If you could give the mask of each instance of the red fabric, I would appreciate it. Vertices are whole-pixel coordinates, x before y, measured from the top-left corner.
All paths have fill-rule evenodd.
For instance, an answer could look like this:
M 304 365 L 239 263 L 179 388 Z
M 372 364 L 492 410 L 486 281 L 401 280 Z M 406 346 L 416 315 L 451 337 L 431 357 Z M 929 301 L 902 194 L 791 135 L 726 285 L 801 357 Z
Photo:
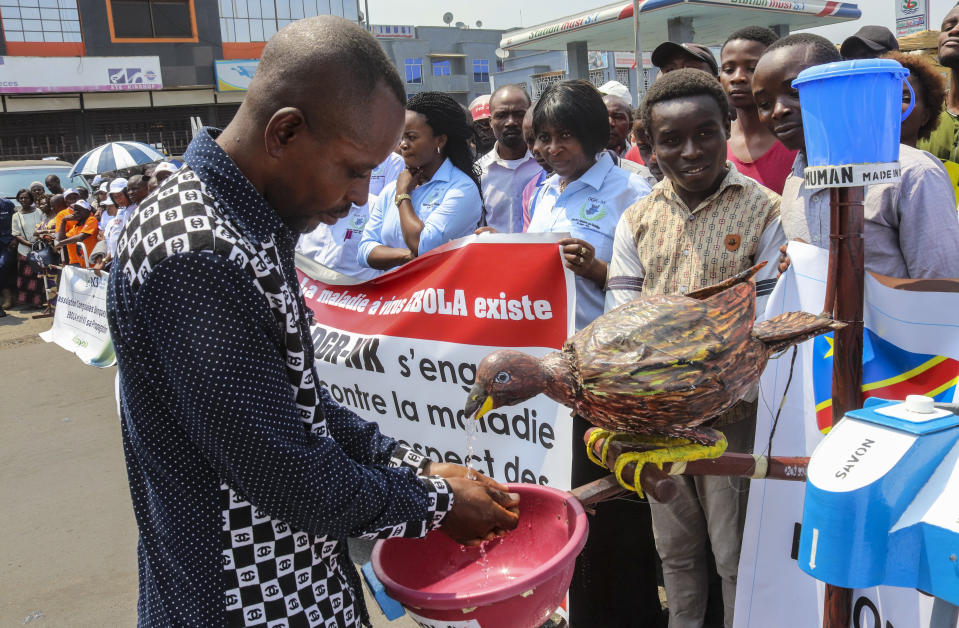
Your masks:
M 748 163 L 740 161 L 733 153 L 731 149 L 727 147 L 727 157 L 736 167 L 739 172 L 755 180 L 764 186 L 774 191 L 778 194 L 782 194 L 785 181 L 791 171 L 797 152 L 788 149 L 778 141 L 756 161 Z
M 645 165 L 645 164 L 641 156 L 637 145 L 633 144 L 623 157 L 625 159 L 632 161 L 641 165 Z

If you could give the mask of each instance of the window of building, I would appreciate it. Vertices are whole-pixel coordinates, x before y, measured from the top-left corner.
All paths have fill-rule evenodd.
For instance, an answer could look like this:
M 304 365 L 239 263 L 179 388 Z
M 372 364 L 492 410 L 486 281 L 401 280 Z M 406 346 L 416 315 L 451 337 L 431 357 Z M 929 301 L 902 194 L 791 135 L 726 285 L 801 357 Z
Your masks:
M 473 59 L 473 78 L 474 82 L 487 83 L 489 82 L 489 61 L 486 59 Z
M 588 78 L 593 85 L 598 88 L 607 82 L 605 76 L 605 69 L 595 69 L 589 71 Z
M 11 42 L 82 42 L 79 13 L 76 0 L 0 0 L 0 13 L 5 39 Z
M 406 81 L 407 83 L 416 84 L 422 83 L 422 58 L 405 58 L 405 69 Z
M 433 76 L 449 76 L 451 73 L 451 65 L 449 60 L 442 61 L 433 61 L 432 66 Z
M 538 100 L 544 91 L 552 84 L 566 80 L 567 76 L 565 72 L 560 71 L 546 73 L 530 76 L 533 90 L 530 95 L 533 101 Z
M 192 0 L 107 0 L 114 39 L 181 39 L 192 40 L 196 38 Z
M 264 42 L 269 40 L 272 35 L 293 21 L 307 17 L 329 14 L 345 17 L 342 3 L 332 2 L 325 0 L 218 0 L 222 41 L 228 43 Z

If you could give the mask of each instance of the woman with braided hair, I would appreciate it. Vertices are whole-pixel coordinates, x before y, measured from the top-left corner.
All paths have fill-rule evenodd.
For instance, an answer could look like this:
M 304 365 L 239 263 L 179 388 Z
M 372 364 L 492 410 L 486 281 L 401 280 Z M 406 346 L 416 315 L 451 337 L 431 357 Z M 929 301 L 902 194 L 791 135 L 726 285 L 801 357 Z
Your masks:
M 473 167 L 473 157 L 469 143 L 473 131 L 459 104 L 449 96 L 436 92 L 423 92 L 412 96 L 406 104 L 406 122 L 400 145 L 400 152 L 407 166 L 395 182 L 384 188 L 373 207 L 359 247 L 358 261 L 361 265 L 383 270 L 391 269 L 451 240 L 471 234 L 480 220 L 482 208 L 479 173 Z

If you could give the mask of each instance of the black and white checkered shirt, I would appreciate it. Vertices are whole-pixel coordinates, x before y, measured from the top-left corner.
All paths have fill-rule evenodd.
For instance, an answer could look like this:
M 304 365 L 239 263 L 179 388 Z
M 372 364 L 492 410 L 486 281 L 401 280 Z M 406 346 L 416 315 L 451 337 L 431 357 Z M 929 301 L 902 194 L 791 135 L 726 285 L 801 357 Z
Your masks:
M 295 277 L 294 235 L 216 143 L 217 130 L 204 130 L 193 140 L 185 156 L 186 165 L 145 200 L 124 227 L 110 281 L 108 316 L 119 363 L 122 431 L 133 504 L 139 528 L 140 599 L 138 608 L 140 626 L 297 626 L 352 627 L 368 621 L 357 574 L 347 554 L 346 537 L 422 536 L 440 523 L 453 504 L 449 485 L 441 478 L 417 476 L 427 462 L 335 402 L 319 387 L 304 303 Z

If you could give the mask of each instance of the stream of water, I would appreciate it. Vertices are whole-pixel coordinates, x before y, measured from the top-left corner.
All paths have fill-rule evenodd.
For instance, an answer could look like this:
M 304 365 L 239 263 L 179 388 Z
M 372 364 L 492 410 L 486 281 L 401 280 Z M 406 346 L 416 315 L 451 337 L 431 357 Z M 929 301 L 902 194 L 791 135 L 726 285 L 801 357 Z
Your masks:
M 473 417 L 469 417 L 466 422 L 467 446 L 466 460 L 467 474 L 467 479 L 477 479 L 477 473 L 473 466 L 474 443 L 478 432 L 478 421 Z M 478 561 L 484 575 L 483 585 L 487 584 L 489 580 L 490 567 L 486 549 L 487 542 L 484 541 L 479 547 L 480 557 Z M 465 546 L 461 549 L 465 552 Z

